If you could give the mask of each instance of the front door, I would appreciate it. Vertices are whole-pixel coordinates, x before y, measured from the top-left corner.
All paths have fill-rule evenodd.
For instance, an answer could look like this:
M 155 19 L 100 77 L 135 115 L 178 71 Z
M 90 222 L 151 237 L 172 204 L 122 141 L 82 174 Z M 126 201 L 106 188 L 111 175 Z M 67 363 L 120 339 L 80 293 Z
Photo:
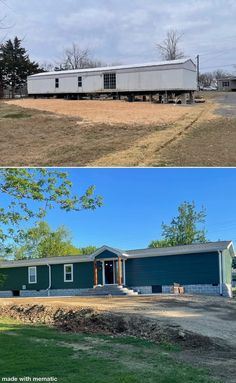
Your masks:
M 115 274 L 114 261 L 106 261 L 104 262 L 105 274 L 105 283 L 106 285 L 110 285 L 115 284 Z

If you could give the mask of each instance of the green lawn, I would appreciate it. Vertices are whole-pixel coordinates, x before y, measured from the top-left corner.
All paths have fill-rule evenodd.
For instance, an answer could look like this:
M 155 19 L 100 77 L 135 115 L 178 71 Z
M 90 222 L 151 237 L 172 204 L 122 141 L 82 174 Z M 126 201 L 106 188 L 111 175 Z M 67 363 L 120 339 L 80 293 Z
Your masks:
M 64 334 L 48 327 L 27 325 L 8 319 L 0 318 L 0 383 L 4 377 L 30 377 L 33 382 L 33 377 L 56 377 L 60 383 L 163 383 L 211 383 L 216 381 L 208 377 L 207 372 L 174 362 L 172 355 L 179 349 L 169 345 L 158 345 L 154 343 L 129 337 L 118 337 L 78 334 Z

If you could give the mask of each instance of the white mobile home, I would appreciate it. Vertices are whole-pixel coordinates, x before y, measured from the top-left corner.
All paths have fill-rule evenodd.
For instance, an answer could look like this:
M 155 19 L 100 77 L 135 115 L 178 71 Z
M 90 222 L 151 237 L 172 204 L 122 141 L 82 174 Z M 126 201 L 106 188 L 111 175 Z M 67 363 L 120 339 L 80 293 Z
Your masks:
M 171 92 L 177 95 L 185 93 L 190 93 L 197 90 L 197 75 L 196 66 L 191 59 L 188 58 L 179 60 L 132 65 L 126 65 L 109 67 L 86 69 L 60 71 L 41 73 L 28 77 L 28 94 L 31 96 L 54 96 L 63 97 L 70 96 L 78 99 L 86 95 L 91 95 L 112 94 L 115 96 L 125 95 L 166 94 Z

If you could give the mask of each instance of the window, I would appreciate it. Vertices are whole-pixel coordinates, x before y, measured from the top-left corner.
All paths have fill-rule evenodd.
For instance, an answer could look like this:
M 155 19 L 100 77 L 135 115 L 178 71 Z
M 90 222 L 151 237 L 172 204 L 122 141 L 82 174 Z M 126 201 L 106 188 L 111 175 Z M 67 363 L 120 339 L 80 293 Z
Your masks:
M 80 75 L 78 78 L 78 87 L 82 87 L 82 78 Z
M 116 73 L 106 73 L 108 74 L 104 74 L 104 89 L 116 89 Z
M 73 282 L 73 265 L 71 264 L 67 264 L 69 265 L 64 265 L 64 282 Z
M 29 267 L 28 270 L 28 283 L 31 284 L 36 284 L 37 282 L 37 268 L 35 267 Z
M 57 77 L 55 80 L 55 87 L 58 88 L 59 88 L 59 79 Z
M 224 81 L 226 82 L 223 82 L 222 86 L 223 84 L 223 87 L 229 87 L 230 85 L 229 81 Z

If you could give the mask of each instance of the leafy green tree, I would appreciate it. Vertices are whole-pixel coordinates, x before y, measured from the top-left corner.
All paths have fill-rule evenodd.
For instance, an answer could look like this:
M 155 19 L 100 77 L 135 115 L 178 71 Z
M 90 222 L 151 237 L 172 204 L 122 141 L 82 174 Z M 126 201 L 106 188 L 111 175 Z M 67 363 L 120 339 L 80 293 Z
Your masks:
M 96 247 L 78 248 L 72 244 L 71 235 L 68 229 L 64 226 L 60 226 L 53 232 L 47 222 L 41 221 L 35 227 L 31 228 L 26 232 L 22 241 L 23 245 L 19 247 L 14 250 L 14 256 L 16 260 L 19 260 L 33 258 L 42 258 L 58 256 L 81 255 L 85 255 L 92 254 L 96 249 Z
M 197 213 L 195 203 L 184 202 L 184 203 L 180 205 L 178 209 L 179 215 L 171 220 L 170 225 L 162 224 L 162 235 L 163 239 L 150 242 L 149 248 L 167 247 L 172 246 L 185 245 L 197 243 L 204 243 L 207 241 L 206 236 L 206 232 L 204 228 L 199 228 L 199 224 L 205 224 L 206 214 L 205 208 L 201 210 Z
M 87 246 L 89 247 L 79 248 L 79 254 L 84 255 L 89 255 L 94 253 L 97 249 L 97 247 L 93 246 Z
M 41 168 L 37 169 L 28 169 L 24 168 L 12 169 L 0 169 L 0 195 L 6 197 L 1 199 L 0 208 L 0 251 L 11 252 L 14 245 L 19 243 L 25 238 L 26 226 L 32 226 L 44 219 L 50 209 L 59 208 L 63 211 L 68 212 L 79 212 L 83 210 L 94 210 L 103 205 L 103 197 L 95 195 L 95 186 L 91 186 L 81 195 L 72 192 L 73 183 L 70 181 L 68 173 L 58 170 L 45 169 Z
M 79 249 L 74 246 L 71 242 L 71 237 L 69 232 L 64 226 L 60 226 L 56 231 L 52 231 L 49 225 L 45 222 L 41 220 L 35 227 L 31 228 L 26 232 L 22 241 L 24 246 L 21 246 L 15 250 L 15 257 L 18 261 L 19 259 L 34 258 L 43 258 L 55 256 L 59 256 L 72 255 L 79 254 Z
M 5 43 L 1 45 L 0 50 L 0 66 L 2 74 L 0 78 L 0 86 L 7 87 L 11 89 L 12 98 L 14 98 L 17 90 L 22 88 L 26 84 L 27 76 L 40 72 L 39 66 L 36 62 L 32 62 L 29 57 L 25 48 L 22 47 L 22 41 L 16 36 L 13 41 L 9 40 Z

